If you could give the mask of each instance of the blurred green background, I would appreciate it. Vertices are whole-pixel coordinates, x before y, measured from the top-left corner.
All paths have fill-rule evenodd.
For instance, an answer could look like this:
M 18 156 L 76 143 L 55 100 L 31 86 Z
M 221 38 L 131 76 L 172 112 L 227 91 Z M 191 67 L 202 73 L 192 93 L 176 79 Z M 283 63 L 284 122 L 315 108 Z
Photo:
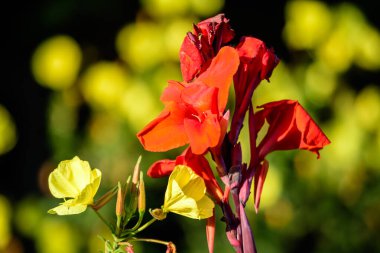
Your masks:
M 270 167 L 264 190 L 259 213 L 255 215 L 252 201 L 248 202 L 247 208 L 259 252 L 271 253 L 290 252 L 380 252 L 380 67 L 380 23 L 376 1 L 253 1 L 249 4 L 230 0 L 149 0 L 131 1 L 111 0 L 106 1 L 42 0 L 20 4 L 12 1 L 5 11 L 10 15 L 2 16 L 4 46 L 2 51 L 3 63 L 0 90 L 0 246 L 0 252 L 15 253 L 31 252 L 56 253 L 98 252 L 103 246 L 98 234 L 109 237 L 106 228 L 90 210 L 78 216 L 62 217 L 48 215 L 46 211 L 60 201 L 51 197 L 47 188 L 47 175 L 62 160 L 77 156 L 104 172 L 100 192 L 104 192 L 129 175 L 139 155 L 143 156 L 142 167 L 144 171 L 157 159 L 174 158 L 181 150 L 164 153 L 151 153 L 144 151 L 134 135 L 163 109 L 158 98 L 168 79 L 181 80 L 178 58 L 179 47 L 187 31 L 192 30 L 192 24 L 221 12 L 225 13 L 238 37 L 248 35 L 260 38 L 273 47 L 281 62 L 275 70 L 269 83 L 263 82 L 254 94 L 254 103 L 258 105 L 278 99 L 297 99 L 310 112 L 333 143 L 321 151 L 321 159 L 306 151 L 277 152 L 269 155 Z M 151 226 L 143 236 L 176 242 L 178 251 L 184 253 L 207 252 L 203 221 L 197 222 L 171 214 L 166 220 Z M 167 179 L 152 179 L 145 177 L 147 189 L 147 208 L 155 208 L 162 204 Z M 217 222 L 216 252 L 233 252 L 224 235 L 224 223 Z M 149 244 L 136 244 L 136 252 L 165 252 L 165 247 Z M 111 219 L 114 213 L 112 204 L 101 211 Z M 247 144 L 247 133 L 243 132 L 241 139 L 244 148 Z M 245 148 L 244 159 L 248 160 L 248 153 Z

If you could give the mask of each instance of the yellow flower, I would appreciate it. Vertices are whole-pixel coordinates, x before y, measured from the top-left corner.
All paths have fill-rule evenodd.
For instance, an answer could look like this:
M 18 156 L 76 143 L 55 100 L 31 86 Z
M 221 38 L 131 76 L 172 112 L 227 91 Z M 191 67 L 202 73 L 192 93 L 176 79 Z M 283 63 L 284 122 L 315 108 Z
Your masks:
M 71 160 L 61 161 L 56 169 L 49 175 L 48 182 L 50 191 L 55 198 L 63 198 L 65 201 L 58 206 L 48 211 L 48 213 L 62 215 L 78 214 L 85 211 L 88 205 L 93 204 L 93 199 L 99 187 L 101 179 L 101 172 L 97 169 L 91 169 L 89 163 L 81 160 L 76 156 Z
M 213 214 L 214 203 L 206 194 L 206 188 L 203 179 L 194 173 L 190 167 L 182 165 L 177 165 L 171 174 L 169 178 L 168 186 L 165 195 L 164 205 L 162 207 L 163 213 L 173 212 L 193 219 L 203 219 L 211 217 Z

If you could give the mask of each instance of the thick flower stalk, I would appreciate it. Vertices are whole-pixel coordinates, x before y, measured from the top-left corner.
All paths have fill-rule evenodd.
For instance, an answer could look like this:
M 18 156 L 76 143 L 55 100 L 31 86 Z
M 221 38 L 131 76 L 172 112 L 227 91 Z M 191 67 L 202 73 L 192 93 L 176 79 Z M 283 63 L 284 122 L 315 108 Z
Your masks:
M 77 214 L 85 211 L 88 205 L 92 205 L 94 202 L 94 197 L 99 187 L 101 179 L 101 172 L 97 169 L 91 169 L 89 163 L 86 161 L 82 161 L 79 157 L 75 156 L 73 159 L 60 162 L 58 166 L 49 176 L 48 183 L 50 191 L 54 197 L 64 199 L 64 201 L 58 206 L 47 211 L 52 214 L 65 215 Z

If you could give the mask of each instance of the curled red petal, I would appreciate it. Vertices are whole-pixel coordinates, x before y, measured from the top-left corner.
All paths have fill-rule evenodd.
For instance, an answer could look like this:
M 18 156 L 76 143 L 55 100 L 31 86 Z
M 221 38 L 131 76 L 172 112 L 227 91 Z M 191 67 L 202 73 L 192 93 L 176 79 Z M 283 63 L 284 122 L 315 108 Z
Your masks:
M 283 100 L 265 104 L 258 107 L 264 109 L 255 113 L 255 118 L 260 122 L 267 121 L 269 125 L 268 131 L 258 147 L 259 156 L 261 160 L 270 152 L 277 150 L 301 149 L 308 150 L 316 154 L 319 159 L 319 150 L 331 142 L 311 117 L 299 103 L 298 101 L 290 100 Z

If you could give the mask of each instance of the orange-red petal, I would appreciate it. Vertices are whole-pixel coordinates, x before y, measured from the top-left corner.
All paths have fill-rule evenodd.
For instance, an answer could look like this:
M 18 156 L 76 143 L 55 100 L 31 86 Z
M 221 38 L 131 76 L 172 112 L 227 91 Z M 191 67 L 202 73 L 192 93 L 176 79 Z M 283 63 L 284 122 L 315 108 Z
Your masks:
M 208 114 L 201 122 L 196 118 L 186 118 L 184 121 L 184 129 L 189 140 L 192 150 L 194 154 L 202 154 L 210 147 L 216 146 L 219 142 L 221 131 L 220 127 L 219 122 L 216 115 L 212 114 Z
M 165 109 L 157 118 L 152 121 L 137 134 L 138 139 L 146 150 L 156 152 L 161 152 L 165 151 L 182 146 L 188 143 L 188 138 L 185 132 L 184 125 L 184 112 L 180 108 L 176 108 L 176 104 L 173 104 L 170 109 Z
M 202 82 L 211 87 L 215 87 L 219 89 L 218 100 L 218 106 L 220 111 L 224 111 L 225 107 L 227 103 L 229 93 L 229 89 L 232 82 L 233 76 L 237 70 L 239 63 L 239 57 L 237 52 L 234 48 L 227 46 L 221 48 L 217 55 L 213 59 L 210 65 L 205 72 L 204 72 L 197 78 L 195 82 Z

